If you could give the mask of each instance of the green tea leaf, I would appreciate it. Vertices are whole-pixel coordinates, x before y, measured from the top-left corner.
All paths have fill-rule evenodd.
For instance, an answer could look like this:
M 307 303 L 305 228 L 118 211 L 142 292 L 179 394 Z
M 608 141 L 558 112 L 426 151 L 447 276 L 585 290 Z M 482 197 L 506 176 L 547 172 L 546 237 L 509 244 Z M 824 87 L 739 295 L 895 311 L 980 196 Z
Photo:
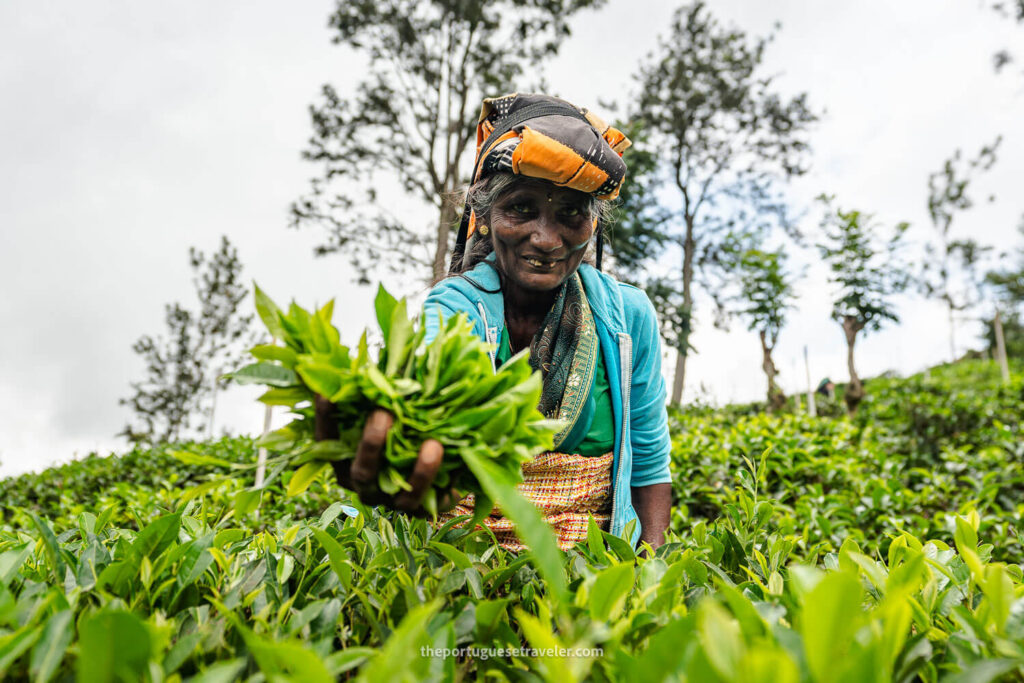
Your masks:
M 303 493 L 330 464 L 322 461 L 316 461 L 305 464 L 294 473 L 289 481 L 287 491 L 287 496 L 295 496 Z
M 312 401 L 313 395 L 311 391 L 304 387 L 287 387 L 285 388 L 274 388 L 269 390 L 260 396 L 258 400 L 267 405 L 280 405 L 292 407 L 303 401 Z
M 77 666 L 78 680 L 100 683 L 118 683 L 122 681 L 144 680 L 151 651 L 151 643 L 149 633 L 144 623 L 130 612 L 106 610 L 99 612 L 84 620 L 79 627 L 79 654 Z
M 189 683 L 233 683 L 245 667 L 246 661 L 240 658 L 217 663 L 205 669 L 195 676 L 189 679 Z
M 266 344 L 253 347 L 250 352 L 253 356 L 259 360 L 268 361 L 275 361 L 283 363 L 285 367 L 292 368 L 297 360 L 298 356 L 295 350 L 288 347 L 271 344 Z
M 387 640 L 380 652 L 370 660 L 357 679 L 362 682 L 375 683 L 379 681 L 427 680 L 425 675 L 430 663 L 430 658 L 419 656 L 423 647 L 427 647 L 430 643 L 427 625 L 440 606 L 439 601 L 418 605 L 408 612 Z
M 618 618 L 624 608 L 626 600 L 633 587 L 634 579 L 633 565 L 624 563 L 611 566 L 598 574 L 591 589 L 589 597 L 589 610 L 592 620 L 604 622 Z
M 258 507 L 261 500 L 262 490 L 247 490 L 238 491 L 234 498 L 234 509 L 236 517 L 241 518 L 245 518 L 254 510 Z
M 181 462 L 190 465 L 219 467 L 224 468 L 233 468 L 238 467 L 238 463 L 233 463 L 224 459 L 213 456 L 178 450 L 170 452 L 172 456 Z
M 240 624 L 236 625 L 246 644 L 262 672 L 268 679 L 273 680 L 283 677 L 293 680 L 314 683 L 334 683 L 334 679 L 330 674 L 316 653 L 312 651 L 299 642 L 291 641 L 273 641 L 257 635 Z
M 861 586 L 855 573 L 837 572 L 825 575 L 803 600 L 803 609 L 801 616 L 800 632 L 803 637 L 808 667 L 817 681 L 838 681 L 841 671 L 836 663 L 842 662 L 852 646 L 854 635 L 858 629 L 861 616 Z
M 390 339 L 390 331 L 393 313 L 398 301 L 384 289 L 383 285 L 379 285 L 377 294 L 375 298 L 374 305 L 377 321 L 385 340 Z
M 72 623 L 73 613 L 69 608 L 53 614 L 47 621 L 42 634 L 32 651 L 30 666 L 30 672 L 34 681 L 45 683 L 51 679 L 59 666 L 71 641 L 73 634 Z
M 176 541 L 181 521 L 181 513 L 162 516 L 147 526 L 141 531 L 132 545 L 132 550 L 140 557 L 157 557 L 168 547 Z
M 0 678 L 4 675 L 8 668 L 21 657 L 23 653 L 33 646 L 42 633 L 44 627 L 27 625 L 8 635 L 0 636 Z
M 278 340 L 284 340 L 285 335 L 279 319 L 282 313 L 276 304 L 253 282 L 255 307 L 260 318 L 271 335 Z
M 261 384 L 276 387 L 289 387 L 299 383 L 299 378 L 294 371 L 272 362 L 258 361 L 226 375 L 239 384 Z
M 0 586 L 8 586 L 10 582 L 17 574 L 26 560 L 32 553 L 32 543 L 26 542 L 19 545 L 14 546 L 0 553 Z

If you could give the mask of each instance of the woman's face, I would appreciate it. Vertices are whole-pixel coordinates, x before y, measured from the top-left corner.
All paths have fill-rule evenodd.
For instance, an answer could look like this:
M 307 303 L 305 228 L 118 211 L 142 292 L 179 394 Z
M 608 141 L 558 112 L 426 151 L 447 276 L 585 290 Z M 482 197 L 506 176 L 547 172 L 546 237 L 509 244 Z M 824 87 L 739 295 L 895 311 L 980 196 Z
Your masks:
M 497 199 L 491 209 L 489 220 L 497 266 L 514 285 L 526 291 L 547 292 L 559 287 L 576 271 L 584 257 L 587 246 L 594 232 L 593 222 L 587 211 L 589 197 L 580 191 L 559 187 L 542 180 L 522 180 Z

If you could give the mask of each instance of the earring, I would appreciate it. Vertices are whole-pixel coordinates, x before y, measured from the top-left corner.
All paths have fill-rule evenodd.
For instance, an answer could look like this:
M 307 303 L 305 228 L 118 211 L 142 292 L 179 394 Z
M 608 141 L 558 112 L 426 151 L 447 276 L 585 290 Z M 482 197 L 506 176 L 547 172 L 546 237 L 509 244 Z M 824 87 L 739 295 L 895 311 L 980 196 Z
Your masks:
M 487 236 L 489 233 L 489 227 L 486 225 L 480 225 L 478 228 L 479 233 L 483 236 Z

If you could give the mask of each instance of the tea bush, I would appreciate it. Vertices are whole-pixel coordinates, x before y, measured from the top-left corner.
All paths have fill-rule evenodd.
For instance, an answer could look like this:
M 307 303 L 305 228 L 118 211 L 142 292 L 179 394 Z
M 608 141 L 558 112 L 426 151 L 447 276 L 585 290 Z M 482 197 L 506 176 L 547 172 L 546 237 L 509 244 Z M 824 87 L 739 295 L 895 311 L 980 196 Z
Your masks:
M 517 556 L 496 547 L 487 531 L 462 529 L 455 521 L 440 526 L 355 502 L 323 475 L 300 496 L 287 498 L 288 473 L 273 483 L 251 511 L 234 506 L 234 497 L 250 484 L 225 467 L 185 465 L 171 455 L 179 448 L 237 463 L 252 462 L 254 445 L 246 438 L 134 451 L 120 457 L 93 457 L 35 474 L 0 481 L 0 676 L 14 680 L 161 681 L 499 680 L 882 681 L 979 681 L 1024 679 L 1024 586 L 1021 567 L 1021 374 L 1003 388 L 982 361 L 935 369 L 925 376 L 871 380 L 861 414 L 855 420 L 703 410 L 672 414 L 675 507 L 669 543 L 650 554 L 592 526 L 587 541 L 556 558 L 569 592 L 550 591 L 529 554 Z M 430 655 L 468 647 L 458 657 Z

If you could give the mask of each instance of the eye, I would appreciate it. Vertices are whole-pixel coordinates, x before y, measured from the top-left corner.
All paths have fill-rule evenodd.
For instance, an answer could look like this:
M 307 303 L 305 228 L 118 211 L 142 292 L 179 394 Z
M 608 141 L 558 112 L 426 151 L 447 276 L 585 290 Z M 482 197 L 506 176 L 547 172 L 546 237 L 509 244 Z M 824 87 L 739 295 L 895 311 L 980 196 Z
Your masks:
M 526 203 L 518 202 L 511 205 L 510 209 L 514 212 L 521 215 L 525 215 L 531 213 L 533 210 L 532 206 Z
M 561 211 L 562 215 L 568 217 L 575 217 L 581 215 L 582 211 L 580 207 L 576 206 L 566 206 Z

